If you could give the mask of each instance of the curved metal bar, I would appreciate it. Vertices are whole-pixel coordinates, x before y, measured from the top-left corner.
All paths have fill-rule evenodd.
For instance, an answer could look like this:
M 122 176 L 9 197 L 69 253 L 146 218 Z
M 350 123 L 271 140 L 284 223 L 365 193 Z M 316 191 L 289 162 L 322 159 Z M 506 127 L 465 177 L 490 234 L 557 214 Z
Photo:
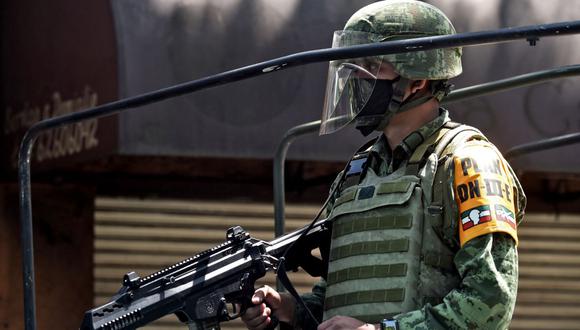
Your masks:
M 580 21 L 556 23 L 512 28 L 507 28 L 490 31 L 474 32 L 451 35 L 420 38 L 332 49 L 322 49 L 298 53 L 228 71 L 211 76 L 113 102 L 86 110 L 45 120 L 33 125 L 26 133 L 20 145 L 19 156 L 20 212 L 23 258 L 23 268 L 25 319 L 25 330 L 32 330 L 36 328 L 33 255 L 32 216 L 30 194 L 30 156 L 33 145 L 39 133 L 49 129 L 91 118 L 97 118 L 114 114 L 124 110 L 156 102 L 188 93 L 246 79 L 288 68 L 311 63 L 358 57 L 419 51 L 441 48 L 446 48 L 506 42 L 526 38 L 532 45 L 541 37 L 560 36 L 580 33 Z
M 275 236 L 277 237 L 284 234 L 285 224 L 284 210 L 285 200 L 284 165 L 288 149 L 292 142 L 298 137 L 310 133 L 316 132 L 320 127 L 320 120 L 306 123 L 293 127 L 286 132 L 277 148 L 274 159 L 273 171 L 274 189 L 274 205 L 275 227 Z
M 558 78 L 571 77 L 580 75 L 580 65 L 570 65 L 547 70 L 539 71 L 487 83 L 472 86 L 452 91 L 446 98 L 442 100 L 442 104 L 448 104 L 464 100 L 469 98 L 481 96 L 515 88 L 527 86 Z M 300 136 L 318 131 L 320 127 L 321 121 L 319 120 L 300 125 L 294 127 L 287 131 L 279 145 L 274 160 L 274 184 L 273 182 L 274 207 L 276 235 L 283 235 L 285 207 L 284 164 L 287 151 L 291 143 Z M 532 146 L 522 145 L 523 150 L 509 150 L 506 154 L 506 158 L 510 152 L 515 152 L 511 157 L 525 153 L 537 151 L 544 149 L 536 149 Z M 561 141 L 562 145 L 576 142 L 575 138 L 570 138 L 570 142 Z M 544 145 L 541 140 L 539 144 Z M 551 147 L 559 146 L 558 144 Z
M 274 160 L 273 168 L 274 202 L 274 223 L 275 237 L 283 236 L 285 229 L 285 186 L 284 177 L 285 171 L 284 166 L 288 148 L 295 139 L 300 136 L 317 131 L 320 126 L 320 121 L 315 121 L 303 124 L 290 128 L 284 135 L 276 150 Z M 285 288 L 281 282 L 277 278 L 277 290 L 281 292 L 285 291 Z
M 564 146 L 580 142 L 580 133 L 573 133 L 554 137 L 532 142 L 516 146 L 508 150 L 505 154 L 506 159 L 511 159 L 518 156 L 531 153 L 545 150 Z
M 25 329 L 36 329 L 35 308 L 35 280 L 34 266 L 33 231 L 31 213 L 31 197 L 30 174 L 30 162 L 33 145 L 35 138 L 27 132 L 21 142 L 19 153 L 19 160 L 18 165 L 20 185 L 20 213 L 21 227 L 20 232 L 23 268 L 24 311 L 25 323 Z
M 580 65 L 569 65 L 551 69 L 533 72 L 487 83 L 472 86 L 456 90 L 452 92 L 446 97 L 442 101 L 443 104 L 448 104 L 460 101 L 468 98 L 495 93 L 519 87 L 527 86 L 558 78 L 572 77 L 575 76 L 580 75 Z

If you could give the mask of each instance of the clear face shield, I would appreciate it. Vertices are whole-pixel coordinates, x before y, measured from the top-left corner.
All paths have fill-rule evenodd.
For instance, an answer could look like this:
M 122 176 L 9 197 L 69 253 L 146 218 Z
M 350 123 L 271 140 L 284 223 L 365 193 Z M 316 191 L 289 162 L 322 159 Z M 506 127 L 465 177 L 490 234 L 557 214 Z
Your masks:
M 383 56 L 373 56 L 353 59 L 330 61 L 324 105 L 321 121 L 320 135 L 329 134 L 334 132 L 349 124 L 360 113 L 372 94 L 383 62 Z M 335 31 L 333 41 L 333 48 L 373 43 L 380 41 L 379 36 L 369 33 L 354 31 Z

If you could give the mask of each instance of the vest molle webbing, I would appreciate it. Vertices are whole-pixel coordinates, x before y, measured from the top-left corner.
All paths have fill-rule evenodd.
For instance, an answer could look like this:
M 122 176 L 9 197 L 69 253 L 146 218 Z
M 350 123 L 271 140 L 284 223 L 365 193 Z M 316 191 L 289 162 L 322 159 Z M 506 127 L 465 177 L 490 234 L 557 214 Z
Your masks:
M 459 134 L 466 139 L 481 135 L 474 129 L 449 123 L 425 141 L 420 141 L 409 161 L 401 165 L 395 172 L 383 177 L 376 175 L 372 168 L 366 168 L 358 184 L 346 186 L 337 197 L 329 216 L 333 222 L 324 316 L 325 320 L 337 315 L 351 316 L 366 322 L 376 323 L 385 318 L 420 308 L 427 303 L 438 304 L 449 291 L 458 285 L 459 278 L 453 264 L 453 251 L 440 236 L 443 219 L 442 184 L 434 185 L 439 158 L 435 150 L 441 155 L 448 144 Z

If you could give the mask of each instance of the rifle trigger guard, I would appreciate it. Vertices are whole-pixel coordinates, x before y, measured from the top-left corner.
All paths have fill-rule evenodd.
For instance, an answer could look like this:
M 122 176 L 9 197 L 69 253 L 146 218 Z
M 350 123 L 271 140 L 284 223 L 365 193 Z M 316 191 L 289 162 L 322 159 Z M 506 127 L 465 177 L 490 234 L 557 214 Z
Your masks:
M 236 304 L 232 302 L 231 304 L 232 306 L 232 313 L 227 312 L 227 320 L 232 320 L 242 316 L 243 312 L 242 313 L 242 308 L 240 305 L 240 310 L 238 310 Z

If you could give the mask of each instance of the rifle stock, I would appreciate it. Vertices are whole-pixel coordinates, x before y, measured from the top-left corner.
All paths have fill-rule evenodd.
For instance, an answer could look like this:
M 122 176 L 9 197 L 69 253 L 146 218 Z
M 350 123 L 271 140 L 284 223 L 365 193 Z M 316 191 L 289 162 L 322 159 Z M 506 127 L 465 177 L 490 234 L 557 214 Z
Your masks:
M 255 290 L 255 282 L 269 271 L 277 271 L 280 257 L 285 256 L 287 269 L 296 270 L 300 266 L 313 276 L 326 276 L 326 263 L 310 254 L 312 250 L 318 248 L 321 242 L 327 242 L 328 230 L 326 220 L 320 220 L 300 238 L 307 226 L 268 242 L 253 238 L 239 226 L 228 229 L 226 235 L 226 242 L 143 278 L 131 271 L 123 277 L 123 284 L 118 293 L 107 303 L 85 312 L 80 330 L 110 330 L 133 329 L 146 325 L 168 314 L 174 314 L 191 329 L 220 329 L 220 323 L 239 317 L 251 303 L 251 298 Z M 327 248 L 321 247 L 322 254 L 325 255 Z M 228 309 L 228 303 L 232 306 L 231 313 Z M 299 239 L 298 244 L 292 244 Z

